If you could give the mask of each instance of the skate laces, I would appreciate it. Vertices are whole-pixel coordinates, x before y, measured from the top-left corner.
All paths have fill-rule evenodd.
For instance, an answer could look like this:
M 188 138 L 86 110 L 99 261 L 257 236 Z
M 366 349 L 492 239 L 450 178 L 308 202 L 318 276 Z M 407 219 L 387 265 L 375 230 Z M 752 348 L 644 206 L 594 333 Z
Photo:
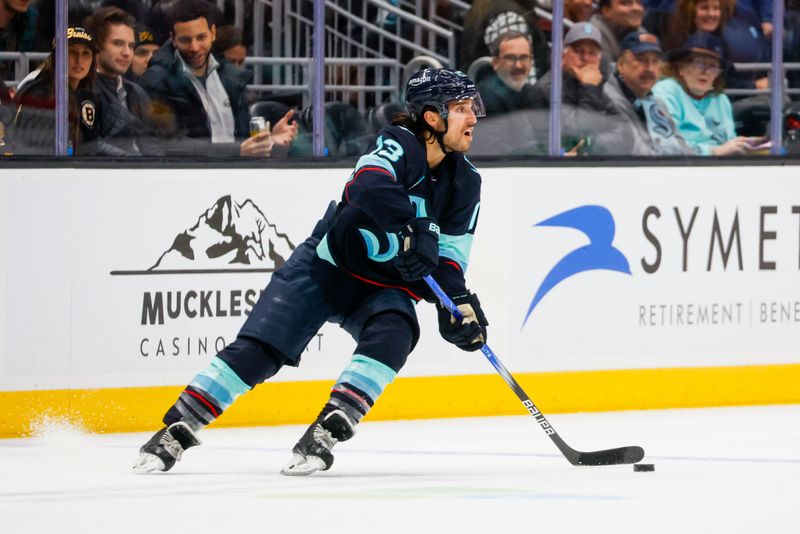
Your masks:
M 166 429 L 159 440 L 159 445 L 163 447 L 170 455 L 174 457 L 176 461 L 180 460 L 184 449 L 177 439 L 170 433 L 169 429 Z
M 316 424 L 312 434 L 313 440 L 325 448 L 330 451 L 337 442 L 337 440 L 332 436 L 331 432 L 326 429 L 320 424 Z

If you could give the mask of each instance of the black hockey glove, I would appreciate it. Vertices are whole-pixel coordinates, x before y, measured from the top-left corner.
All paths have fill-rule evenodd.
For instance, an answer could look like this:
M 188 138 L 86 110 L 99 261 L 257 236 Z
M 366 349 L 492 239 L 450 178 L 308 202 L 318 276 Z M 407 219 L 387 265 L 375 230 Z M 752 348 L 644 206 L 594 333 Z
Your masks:
M 429 274 L 438 266 L 439 252 L 439 227 L 433 218 L 414 218 L 404 225 L 398 233 L 400 241 L 400 250 L 393 263 L 403 279 L 408 282 L 416 281 Z
M 440 333 L 445 340 L 466 351 L 476 351 L 486 342 L 488 321 L 481 308 L 477 295 L 470 293 L 452 297 L 452 299 L 464 317 L 461 322 L 457 322 L 448 310 L 437 302 L 437 308 Z

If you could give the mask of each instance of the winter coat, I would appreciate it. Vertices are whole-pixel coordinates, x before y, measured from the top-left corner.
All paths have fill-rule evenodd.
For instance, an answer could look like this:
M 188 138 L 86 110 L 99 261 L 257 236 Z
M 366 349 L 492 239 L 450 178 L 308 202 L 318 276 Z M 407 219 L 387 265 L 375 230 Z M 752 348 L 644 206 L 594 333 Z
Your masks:
M 563 73 L 561 122 L 562 126 L 562 146 L 567 152 L 583 138 L 585 144 L 579 153 L 598 154 L 619 153 L 619 146 L 632 146 L 629 128 L 620 123 L 621 118 L 603 90 L 606 78 L 597 86 L 580 83 L 573 75 Z M 534 85 L 534 102 L 536 107 L 550 108 L 551 73 L 549 73 Z
M 39 17 L 37 9 L 31 5 L 25 13 L 17 14 L 12 20 L 8 27 L 0 29 L 0 50 L 10 52 L 14 51 L 23 52 L 38 50 L 47 50 L 48 44 L 44 43 L 42 38 L 37 31 L 37 25 Z M 0 80 L 15 80 L 15 63 L 10 61 L 2 61 L 0 65 Z
M 13 146 L 15 155 L 53 155 L 55 146 L 55 99 L 52 89 L 52 78 L 49 73 L 43 72 L 16 94 L 15 101 L 17 108 L 13 130 Z M 99 137 L 99 123 L 98 116 L 100 112 L 96 96 L 91 90 L 80 88 L 74 92 L 70 87 L 68 133 L 68 142 L 74 155 L 96 155 L 104 153 Z
M 496 73 L 493 72 L 478 83 L 478 89 L 485 107 L 486 115 L 490 117 L 497 115 L 530 108 L 534 107 L 534 103 L 533 86 L 526 83 L 520 91 L 516 91 L 509 87 Z
M 686 155 L 694 154 L 679 133 L 675 124 L 664 104 L 659 100 L 651 95 L 644 99 L 636 99 L 632 102 L 632 96 L 618 76 L 614 75 L 605 83 L 604 92 L 626 125 L 630 126 L 630 133 L 633 143 L 629 149 L 619 151 L 626 155 L 644 156 L 665 155 Z
M 175 56 L 176 50 L 168 40 L 153 56 L 146 71 L 139 80 L 139 84 L 149 95 L 152 101 L 154 120 L 157 134 L 161 137 L 162 147 L 167 154 L 182 155 L 232 156 L 239 155 L 239 143 L 212 143 L 208 116 L 200 98 L 190 79 L 183 71 L 181 61 Z M 241 70 L 226 61 L 221 61 L 216 71 L 227 94 L 234 120 L 234 136 L 238 139 L 245 139 L 249 134 L 249 113 L 246 97 L 246 87 L 251 75 L 248 71 Z
M 102 112 L 100 116 L 100 134 L 107 144 L 115 146 L 126 156 L 147 155 L 163 156 L 163 152 L 154 138 L 154 133 L 150 119 L 151 107 L 150 99 L 146 92 L 138 85 L 123 78 L 123 87 L 126 93 L 126 101 L 127 107 L 122 104 L 116 94 L 117 79 L 107 77 L 98 73 L 95 78 L 94 91 L 99 101 Z

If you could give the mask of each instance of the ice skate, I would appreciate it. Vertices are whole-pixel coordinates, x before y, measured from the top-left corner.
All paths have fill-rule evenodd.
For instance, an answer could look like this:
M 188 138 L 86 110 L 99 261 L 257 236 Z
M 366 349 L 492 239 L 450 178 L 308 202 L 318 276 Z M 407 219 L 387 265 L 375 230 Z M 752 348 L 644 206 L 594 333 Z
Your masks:
M 334 460 L 331 450 L 336 443 L 350 439 L 355 433 L 355 424 L 342 410 L 333 410 L 322 421 L 318 421 L 311 425 L 293 448 L 293 459 L 281 470 L 282 474 L 289 476 L 306 476 L 318 471 L 329 470 Z
M 143 473 L 155 471 L 168 471 L 180 460 L 184 451 L 189 448 L 201 444 L 201 442 L 192 430 L 186 423 L 180 421 L 161 429 L 148 440 L 140 449 L 140 455 L 132 469 L 138 473 Z

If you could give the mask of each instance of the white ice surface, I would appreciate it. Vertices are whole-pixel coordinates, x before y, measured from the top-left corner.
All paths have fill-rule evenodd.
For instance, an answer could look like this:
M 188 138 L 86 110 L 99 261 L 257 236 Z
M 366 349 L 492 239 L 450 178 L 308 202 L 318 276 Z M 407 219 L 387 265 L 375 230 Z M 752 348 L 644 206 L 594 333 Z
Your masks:
M 176 533 L 217 532 L 312 533 L 455 532 L 520 533 L 800 533 L 800 406 L 761 407 L 553 415 L 548 419 L 573 448 L 591 450 L 637 444 L 646 448 L 645 463 L 655 463 L 655 472 L 634 473 L 631 466 L 571 467 L 529 416 L 374 423 L 363 423 L 353 441 L 337 445 L 335 466 L 329 471 L 295 479 L 278 474 L 303 428 L 298 426 L 208 430 L 200 434 L 205 444 L 189 451 L 171 472 L 136 476 L 130 468 L 148 434 L 87 435 L 53 427 L 37 438 L 0 440 L 0 533 Z

